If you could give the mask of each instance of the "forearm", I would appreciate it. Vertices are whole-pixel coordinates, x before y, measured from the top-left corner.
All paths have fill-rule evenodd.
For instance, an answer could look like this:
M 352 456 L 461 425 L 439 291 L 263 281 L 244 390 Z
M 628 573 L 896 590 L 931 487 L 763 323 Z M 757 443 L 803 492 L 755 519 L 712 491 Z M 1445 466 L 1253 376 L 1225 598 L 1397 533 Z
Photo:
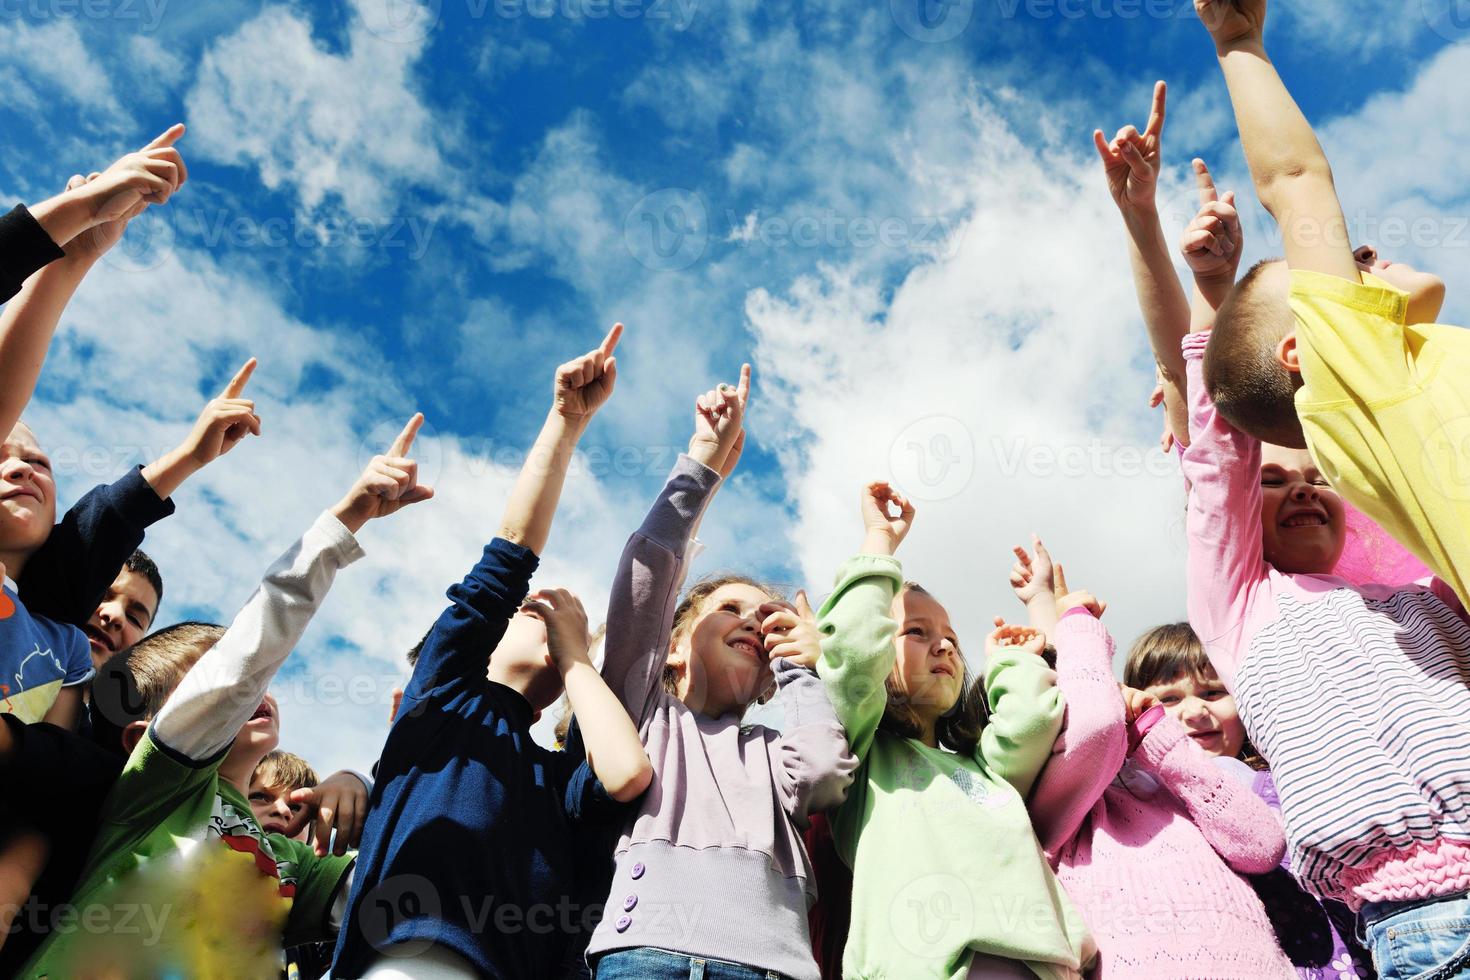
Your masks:
M 1293 268 L 1301 268 L 1358 279 L 1346 223 L 1336 193 L 1329 162 L 1310 125 L 1277 72 L 1259 39 L 1238 42 L 1219 50 L 1219 60 L 1233 104 L 1242 145 L 1259 200 L 1281 226 L 1286 256 Z
M 548 417 L 517 479 L 505 510 L 499 536 L 539 554 L 544 550 L 572 456 L 585 427 L 585 423 L 569 421 L 553 411 Z
M 95 222 L 94 206 L 76 194 L 64 192 L 28 208 L 33 218 L 47 233 L 54 242 L 63 247 L 77 235 L 91 228 Z
M 1048 643 L 1054 643 L 1056 629 L 1058 621 L 1056 596 L 1049 590 L 1045 590 L 1025 603 L 1027 613 L 1028 625 L 1033 629 L 1045 635 Z
M 20 418 L 31 398 L 62 312 L 92 265 L 88 261 L 64 258 L 50 264 L 27 280 L 20 293 L 0 311 L 0 434 L 8 434 Z
M 1174 269 L 1172 255 L 1156 210 L 1125 211 L 1124 218 L 1129 234 L 1129 252 L 1136 293 L 1154 357 L 1163 375 L 1166 386 L 1183 387 L 1185 366 L 1180 350 L 1180 343 L 1190 324 L 1190 303 Z
M 587 659 L 577 659 L 561 670 L 567 696 L 582 732 L 585 743 L 589 745 L 588 758 L 594 772 L 609 794 L 620 802 L 632 801 L 646 789 L 652 777 L 651 765 L 636 728 L 628 712 Z
M 199 471 L 202 466 L 181 448 L 176 448 L 144 467 L 141 474 L 144 480 L 154 489 L 160 500 L 166 500 L 174 495 L 183 483 Z
M 81 686 L 75 685 L 62 688 L 58 693 L 57 698 L 43 716 L 42 721 L 69 731 L 76 731 L 82 707 Z

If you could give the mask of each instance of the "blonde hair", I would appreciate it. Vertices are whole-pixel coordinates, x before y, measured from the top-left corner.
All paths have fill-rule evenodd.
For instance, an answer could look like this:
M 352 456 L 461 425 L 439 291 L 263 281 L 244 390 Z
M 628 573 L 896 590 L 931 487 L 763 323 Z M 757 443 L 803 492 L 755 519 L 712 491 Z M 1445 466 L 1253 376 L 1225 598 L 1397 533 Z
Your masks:
M 267 754 L 258 764 L 252 775 L 252 782 L 258 781 L 275 790 L 287 792 L 316 786 L 320 781 L 317 773 L 305 759 L 291 752 L 277 749 Z
M 703 613 L 705 604 L 712 594 L 724 586 L 734 584 L 747 585 L 775 598 L 780 596 L 780 592 L 772 587 L 747 576 L 733 573 L 725 573 L 709 576 L 700 580 L 688 589 L 675 611 L 671 629 L 670 649 L 692 631 L 695 624 Z M 663 670 L 662 681 L 664 690 L 674 697 L 678 697 L 677 688 L 678 675 L 676 669 L 666 663 Z
M 1282 260 L 1272 258 L 1258 263 L 1237 283 L 1218 310 L 1202 364 L 1205 386 L 1218 412 L 1238 430 L 1277 445 L 1299 445 L 1301 440 L 1294 399 L 1297 386 L 1295 377 L 1277 360 L 1277 349 L 1282 339 L 1292 332 L 1295 323 L 1286 297 L 1262 283 L 1263 273 Z

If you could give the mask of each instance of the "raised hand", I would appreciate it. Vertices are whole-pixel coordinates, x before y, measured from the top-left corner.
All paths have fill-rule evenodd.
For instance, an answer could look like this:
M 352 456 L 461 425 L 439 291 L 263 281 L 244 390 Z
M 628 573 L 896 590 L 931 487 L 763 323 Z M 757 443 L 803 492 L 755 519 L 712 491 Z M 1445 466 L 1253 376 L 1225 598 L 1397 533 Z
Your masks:
M 1032 534 L 1033 556 L 1020 546 L 1013 547 L 1013 552 L 1017 559 L 1010 573 L 1010 584 L 1021 602 L 1028 605 L 1033 601 L 1042 597 L 1050 598 L 1053 594 L 1053 563 L 1049 552 L 1036 534 Z
M 1072 591 L 1067 584 L 1065 570 L 1061 563 L 1055 563 L 1053 588 L 1058 618 L 1075 607 L 1087 608 L 1096 617 L 1101 619 L 1107 608 L 1107 604 L 1101 601 L 1085 590 Z
M 1154 208 L 1161 163 L 1161 141 L 1166 115 L 1167 85 L 1160 80 L 1155 86 L 1150 116 L 1143 134 L 1130 124 L 1119 130 L 1111 142 L 1106 140 L 1101 130 L 1094 130 L 1094 142 L 1104 167 L 1110 193 L 1120 209 L 1126 211 L 1149 210 Z
M 1187 227 L 1181 239 L 1181 249 L 1183 256 L 1203 290 L 1209 285 L 1218 285 L 1226 294 L 1233 285 L 1243 251 L 1243 234 L 1233 190 L 1220 196 L 1208 167 L 1203 160 L 1194 159 L 1193 166 L 1200 198 L 1200 210 Z
M 369 794 L 362 780 L 353 773 L 344 770 L 333 774 L 314 787 L 301 788 L 291 792 L 288 798 L 290 802 L 302 804 L 302 808 L 293 816 L 283 831 L 284 836 L 293 837 L 309 823 L 314 821 L 312 840 L 317 856 L 326 856 L 330 841 L 332 853 L 341 856 L 358 847 L 369 806 Z
M 356 534 L 369 520 L 388 516 L 409 505 L 432 498 L 434 492 L 431 486 L 417 484 L 417 463 L 407 455 L 424 421 L 423 414 L 414 414 L 386 454 L 374 457 L 345 497 L 334 507 L 333 512 L 349 530 Z
M 219 396 L 208 403 L 198 418 L 192 431 L 180 448 L 199 468 L 207 465 L 227 453 L 248 435 L 261 435 L 261 421 L 255 411 L 255 401 L 240 397 L 258 364 L 256 358 L 250 358 L 233 377 Z
M 815 669 L 821 654 L 821 633 L 817 627 L 816 616 L 804 591 L 798 591 L 794 603 L 774 601 L 763 604 L 758 611 L 764 618 L 761 628 L 765 649 L 770 660 L 782 658 L 809 669 Z
M 1044 633 L 1030 627 L 1008 624 L 998 616 L 995 621 L 996 627 L 987 638 L 986 644 L 987 656 L 992 656 L 1003 650 L 1011 648 L 1019 648 L 1025 652 L 1039 656 L 1043 654 L 1046 643 Z
M 562 364 L 557 370 L 554 386 L 553 410 L 569 421 L 585 423 L 611 396 L 616 378 L 616 360 L 613 353 L 623 333 L 623 324 L 617 323 L 611 329 L 597 348 L 580 357 Z
M 555 664 L 563 671 L 575 662 L 588 662 L 590 640 L 586 612 L 579 598 L 566 589 L 543 589 L 529 596 L 522 605 L 521 611 L 543 622 L 546 628 L 548 649 Z
M 733 472 L 743 450 L 745 438 L 743 419 L 748 405 L 751 382 L 750 364 L 743 364 L 737 386 L 722 384 L 700 396 L 695 403 L 694 432 L 689 445 L 689 456 L 727 477 Z
M 1262 40 L 1268 0 L 1194 0 L 1195 10 L 1199 18 L 1214 39 L 1217 49 L 1222 50 L 1231 46 Z
M 1154 696 L 1142 691 L 1120 684 L 1120 689 L 1125 707 L 1126 720 L 1130 724 L 1152 707 L 1158 705 L 1159 701 Z
M 860 497 L 861 512 L 865 530 L 864 554 L 893 555 L 909 532 L 915 515 L 915 508 L 906 498 L 896 492 L 888 483 L 879 481 L 869 484 L 864 488 Z

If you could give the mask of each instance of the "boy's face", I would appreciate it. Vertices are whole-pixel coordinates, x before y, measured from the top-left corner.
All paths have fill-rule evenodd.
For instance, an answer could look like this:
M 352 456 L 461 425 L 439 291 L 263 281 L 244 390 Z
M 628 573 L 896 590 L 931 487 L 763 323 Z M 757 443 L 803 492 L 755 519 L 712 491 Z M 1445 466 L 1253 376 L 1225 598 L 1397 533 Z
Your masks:
M 1443 280 L 1431 273 L 1419 271 L 1404 263 L 1383 259 L 1372 246 L 1364 245 L 1355 250 L 1355 255 L 1360 271 L 1373 275 L 1409 294 L 1408 310 L 1406 319 L 1409 324 L 1433 323 L 1437 321 L 1444 301 L 1446 288 Z
M 43 453 L 33 433 L 24 423 L 17 423 L 0 448 L 0 548 L 13 551 L 33 552 L 45 543 L 55 521 L 55 486 L 48 457 Z
M 303 804 L 290 802 L 289 798 L 292 788 L 273 786 L 266 783 L 258 777 L 253 777 L 249 788 L 248 799 L 252 810 L 259 824 L 266 833 L 279 833 L 284 834 L 290 821 L 302 809 Z M 300 841 L 307 841 L 311 825 L 307 823 L 291 838 Z
M 560 698 L 565 688 L 549 651 L 545 624 L 535 617 L 519 612 L 510 619 L 503 637 L 493 652 L 487 672 L 489 678 L 521 692 L 537 714 Z
M 1282 572 L 1294 574 L 1331 574 L 1344 548 L 1346 530 L 1344 506 L 1339 495 L 1331 489 L 1306 450 L 1263 444 L 1260 476 L 1262 491 L 1261 525 L 1265 560 Z
M 111 655 L 132 646 L 146 634 L 151 625 L 159 603 L 157 592 L 145 576 L 124 568 L 109 588 L 107 593 L 90 620 L 83 628 L 88 638 L 94 666 L 99 667 Z

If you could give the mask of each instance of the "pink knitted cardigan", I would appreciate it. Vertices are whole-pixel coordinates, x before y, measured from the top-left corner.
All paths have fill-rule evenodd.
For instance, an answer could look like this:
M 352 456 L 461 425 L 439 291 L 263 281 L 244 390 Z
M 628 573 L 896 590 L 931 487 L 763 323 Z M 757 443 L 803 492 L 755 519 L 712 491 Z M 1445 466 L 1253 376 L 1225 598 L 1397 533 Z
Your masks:
M 1198 978 L 1296 978 L 1296 971 L 1280 949 L 1263 905 L 1241 874 L 1266 873 L 1277 866 L 1286 848 L 1282 830 L 1266 804 L 1214 763 L 1176 720 L 1166 716 L 1151 726 L 1131 756 L 1123 702 L 1111 669 L 1113 643 L 1107 629 L 1080 608 L 1065 615 L 1055 631 L 1058 683 L 1067 700 L 1065 726 L 1030 801 L 1036 832 L 1067 892 L 1083 914 L 1100 948 L 1096 977 L 1132 980 Z

